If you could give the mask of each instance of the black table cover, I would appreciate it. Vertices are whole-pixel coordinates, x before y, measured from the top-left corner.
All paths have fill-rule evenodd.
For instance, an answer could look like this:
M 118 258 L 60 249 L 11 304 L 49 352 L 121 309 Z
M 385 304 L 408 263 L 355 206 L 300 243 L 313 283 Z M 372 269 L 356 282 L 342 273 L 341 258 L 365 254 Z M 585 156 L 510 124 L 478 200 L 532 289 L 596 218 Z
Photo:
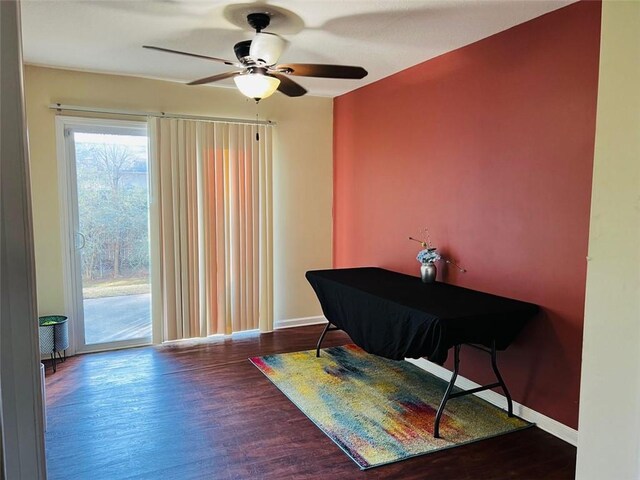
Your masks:
M 430 361 L 441 364 L 446 360 L 448 349 L 457 344 L 466 343 L 482 344 L 489 347 L 495 339 L 497 349 L 504 350 L 515 338 L 525 324 L 539 310 L 536 305 L 439 282 L 425 284 L 418 278 L 378 268 L 360 268 L 310 271 L 305 275 L 318 296 L 324 314 L 331 323 L 348 333 L 353 341 L 367 352 L 392 359 L 427 357 Z

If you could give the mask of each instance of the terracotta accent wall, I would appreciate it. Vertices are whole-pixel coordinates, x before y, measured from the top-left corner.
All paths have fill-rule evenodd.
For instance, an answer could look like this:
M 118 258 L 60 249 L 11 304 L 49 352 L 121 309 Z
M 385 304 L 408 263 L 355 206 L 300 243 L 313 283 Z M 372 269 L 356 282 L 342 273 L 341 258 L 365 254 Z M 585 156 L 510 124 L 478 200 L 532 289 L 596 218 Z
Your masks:
M 334 267 L 374 265 L 418 276 L 419 266 L 415 258 L 419 245 L 406 239 L 428 225 L 434 246 L 469 270 L 462 274 L 440 265 L 439 280 L 539 304 L 544 311 L 498 359 L 515 400 L 575 429 L 577 424 L 590 202 L 594 146 L 600 30 L 601 2 L 579 2 L 421 64 L 340 97 L 334 100 Z M 481 352 L 463 352 L 461 374 L 478 382 L 492 381 L 488 360 Z

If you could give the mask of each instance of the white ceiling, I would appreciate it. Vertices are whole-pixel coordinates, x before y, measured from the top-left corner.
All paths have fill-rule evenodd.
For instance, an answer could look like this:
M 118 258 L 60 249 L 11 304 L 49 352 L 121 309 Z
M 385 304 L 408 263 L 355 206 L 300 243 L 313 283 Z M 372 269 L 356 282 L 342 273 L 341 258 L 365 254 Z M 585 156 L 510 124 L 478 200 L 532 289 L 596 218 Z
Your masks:
M 280 63 L 331 63 L 363 66 L 370 74 L 361 81 L 295 77 L 312 95 L 337 96 L 449 51 L 453 50 L 569 4 L 572 0 L 290 0 L 241 3 L 213 0 L 123 0 L 117 1 L 73 0 L 22 0 L 23 54 L 26 63 L 72 69 L 121 74 L 184 82 L 227 71 L 232 67 L 204 60 L 146 50 L 140 47 L 147 44 L 234 60 L 233 46 L 236 42 L 251 38 L 253 32 L 244 20 L 247 12 L 266 11 L 273 14 L 272 25 L 264 31 L 280 33 L 291 43 L 280 59 Z M 225 80 L 216 86 L 233 86 L 233 80 Z

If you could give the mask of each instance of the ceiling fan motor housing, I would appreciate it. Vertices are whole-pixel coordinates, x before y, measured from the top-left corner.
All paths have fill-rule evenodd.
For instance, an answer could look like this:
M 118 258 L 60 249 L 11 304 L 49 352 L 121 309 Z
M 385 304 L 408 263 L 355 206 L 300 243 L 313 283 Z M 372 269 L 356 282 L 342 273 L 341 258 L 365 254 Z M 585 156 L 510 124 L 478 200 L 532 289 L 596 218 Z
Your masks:
M 245 57 L 249 57 L 250 53 L 250 48 L 252 41 L 250 40 L 247 40 L 236 43 L 234 46 L 234 51 L 236 56 L 241 63 Z

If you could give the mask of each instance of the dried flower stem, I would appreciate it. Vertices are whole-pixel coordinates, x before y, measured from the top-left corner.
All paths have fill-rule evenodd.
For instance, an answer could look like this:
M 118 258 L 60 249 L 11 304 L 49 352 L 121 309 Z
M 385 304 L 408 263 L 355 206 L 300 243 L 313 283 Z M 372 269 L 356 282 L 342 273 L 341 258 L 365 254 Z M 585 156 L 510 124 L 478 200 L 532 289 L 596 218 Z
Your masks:
M 418 239 L 412 238 L 414 237 L 409 237 L 409 240 L 412 240 L 417 242 L 421 244 L 422 247 L 427 248 L 428 246 L 426 242 Z
M 458 265 L 458 264 L 451 260 L 445 259 L 445 263 L 454 265 L 460 272 L 465 273 L 466 273 L 466 269 L 463 268 Z
M 427 240 L 424 242 L 422 243 L 426 243 L 428 247 L 430 247 L 432 246 L 429 232 L 428 227 L 425 227 L 423 230 L 424 233 L 423 233 Z

